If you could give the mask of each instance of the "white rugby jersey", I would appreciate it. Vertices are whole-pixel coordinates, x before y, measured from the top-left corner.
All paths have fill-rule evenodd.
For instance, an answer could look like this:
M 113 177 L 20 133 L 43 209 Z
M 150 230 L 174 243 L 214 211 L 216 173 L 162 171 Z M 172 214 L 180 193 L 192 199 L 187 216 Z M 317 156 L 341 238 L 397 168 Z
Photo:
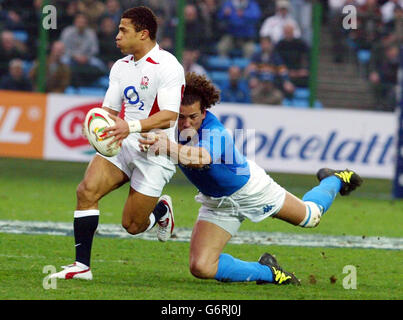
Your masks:
M 120 112 L 123 100 L 125 108 L 125 120 L 128 121 L 137 119 L 142 120 L 161 110 L 169 110 L 179 113 L 181 100 L 185 85 L 185 77 L 183 67 L 173 55 L 167 51 L 160 49 L 158 44 L 137 62 L 132 54 L 116 61 L 110 72 L 109 81 L 109 86 L 102 105 L 113 110 Z M 176 126 L 166 130 L 169 137 L 174 139 Z

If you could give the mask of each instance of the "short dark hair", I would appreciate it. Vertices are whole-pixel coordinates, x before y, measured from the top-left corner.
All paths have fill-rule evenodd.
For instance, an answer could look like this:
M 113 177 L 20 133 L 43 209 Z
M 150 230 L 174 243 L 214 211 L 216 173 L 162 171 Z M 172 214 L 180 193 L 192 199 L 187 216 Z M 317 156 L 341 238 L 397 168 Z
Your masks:
M 144 30 L 149 30 L 149 35 L 151 40 L 155 40 L 158 26 L 156 17 L 152 10 L 147 7 L 143 6 L 138 6 L 140 7 L 135 7 L 128 9 L 123 13 L 122 18 L 126 18 L 131 20 L 131 21 L 134 26 L 135 31 L 138 32 Z
M 199 75 L 193 72 L 191 72 L 186 74 L 185 82 L 186 84 L 183 97 L 181 104 L 187 106 L 199 101 L 201 107 L 201 111 L 203 114 L 205 110 L 210 108 L 218 102 L 220 98 L 220 90 L 216 88 L 212 82 L 207 79 L 205 75 Z

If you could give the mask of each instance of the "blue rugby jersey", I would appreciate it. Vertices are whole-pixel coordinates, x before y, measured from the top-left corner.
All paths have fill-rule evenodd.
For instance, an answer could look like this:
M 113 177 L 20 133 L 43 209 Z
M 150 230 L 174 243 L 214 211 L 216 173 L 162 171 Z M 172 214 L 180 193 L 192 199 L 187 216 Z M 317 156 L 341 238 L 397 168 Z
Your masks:
M 197 133 L 198 139 L 198 143 L 192 146 L 205 148 L 209 152 L 212 159 L 212 163 L 207 168 L 199 169 L 188 168 L 179 164 L 181 170 L 193 184 L 197 187 L 199 191 L 205 195 L 215 197 L 229 196 L 243 187 L 249 179 L 250 175 L 250 169 L 246 158 L 236 148 L 232 137 L 228 131 L 218 119 L 211 112 L 207 111 L 206 116 L 201 125 Z M 183 146 L 187 141 L 179 141 Z M 193 137 L 192 141 L 195 141 Z

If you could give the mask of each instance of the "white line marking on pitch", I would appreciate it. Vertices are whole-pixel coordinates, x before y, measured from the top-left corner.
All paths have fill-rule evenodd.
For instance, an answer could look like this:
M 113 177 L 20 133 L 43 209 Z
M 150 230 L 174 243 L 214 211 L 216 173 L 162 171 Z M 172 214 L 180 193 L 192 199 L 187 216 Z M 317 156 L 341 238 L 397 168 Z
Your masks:
M 0 257 L 8 258 L 21 259 L 40 259 L 45 260 L 50 258 L 42 255 L 18 255 L 4 254 L 0 254 Z M 128 260 L 113 260 L 95 259 L 91 259 L 91 261 L 105 263 L 126 263 L 130 261 Z M 57 259 L 64 260 L 66 260 L 64 258 L 60 258 L 60 257 Z M 53 257 L 52 257 L 53 260 L 55 258 Z
M 401 250 L 403 249 L 403 238 L 383 237 L 337 236 L 314 234 L 295 234 L 276 232 L 263 232 L 239 231 L 230 241 L 230 243 L 237 244 L 250 244 L 273 245 L 316 247 L 362 248 Z M 23 234 L 36 234 L 73 236 L 73 223 L 50 222 L 30 221 L 16 221 L 0 220 L 0 233 Z M 96 232 L 97 236 L 104 237 L 131 238 L 157 241 L 155 230 L 137 235 L 131 235 L 126 232 L 121 225 L 109 224 L 100 224 Z M 191 229 L 183 228 L 176 228 L 171 241 L 189 242 L 191 235 Z

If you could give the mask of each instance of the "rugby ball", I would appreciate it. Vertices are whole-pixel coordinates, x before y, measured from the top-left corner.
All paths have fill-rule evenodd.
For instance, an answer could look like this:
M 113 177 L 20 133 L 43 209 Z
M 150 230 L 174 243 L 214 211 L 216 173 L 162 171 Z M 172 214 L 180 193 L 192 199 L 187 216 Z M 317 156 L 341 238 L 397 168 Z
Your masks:
M 115 125 L 115 121 L 109 117 L 109 113 L 105 110 L 101 108 L 93 108 L 87 113 L 84 124 L 84 133 L 87 138 L 89 142 L 94 148 L 98 152 L 103 155 L 110 157 L 114 156 L 118 154 L 121 148 L 116 142 L 109 146 L 108 144 L 113 140 L 113 137 L 107 137 L 105 132 L 103 132 L 105 128 L 110 127 Z

